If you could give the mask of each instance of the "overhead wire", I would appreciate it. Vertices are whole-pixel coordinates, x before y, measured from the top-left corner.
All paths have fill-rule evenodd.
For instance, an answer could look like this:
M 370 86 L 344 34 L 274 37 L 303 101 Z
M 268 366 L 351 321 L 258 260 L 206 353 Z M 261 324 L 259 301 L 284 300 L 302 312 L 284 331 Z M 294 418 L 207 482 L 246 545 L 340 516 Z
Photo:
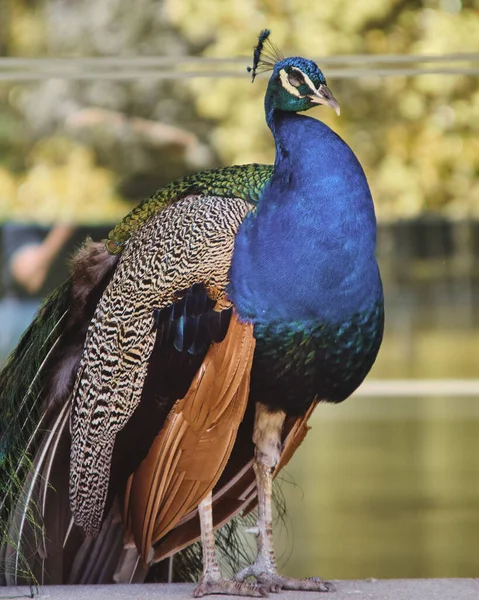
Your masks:
M 0 58 L 0 81 L 37 81 L 55 78 L 71 80 L 135 80 L 147 78 L 151 80 L 174 79 L 247 77 L 245 68 L 250 62 L 250 57 L 224 58 L 181 56 L 162 57 L 140 56 L 106 57 L 52 57 L 40 58 L 8 57 Z M 438 55 L 400 55 L 396 54 L 384 55 L 346 55 L 322 57 L 315 59 L 322 68 L 333 67 L 326 71 L 329 79 L 364 77 L 377 77 L 435 75 L 456 75 L 475 76 L 479 75 L 479 53 L 455 53 Z

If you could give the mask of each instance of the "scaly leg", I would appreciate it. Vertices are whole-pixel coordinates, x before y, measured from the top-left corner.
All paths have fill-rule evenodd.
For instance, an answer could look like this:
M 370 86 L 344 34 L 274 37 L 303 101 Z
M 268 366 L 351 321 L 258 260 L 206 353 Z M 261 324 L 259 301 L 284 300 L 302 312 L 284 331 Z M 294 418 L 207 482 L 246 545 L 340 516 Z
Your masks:
M 194 592 L 194 597 L 199 597 L 210 594 L 224 594 L 231 595 L 260 597 L 268 595 L 266 589 L 260 585 L 222 578 L 216 555 L 212 514 L 212 492 L 199 504 L 199 513 L 201 528 L 201 536 L 203 551 L 203 572 L 198 585 Z
M 257 545 L 258 551 L 255 563 L 247 567 L 238 573 L 234 579 L 242 583 L 248 576 L 254 576 L 259 583 L 265 586 L 270 592 L 277 592 L 282 589 L 290 590 L 313 591 L 325 592 L 334 590 L 333 585 L 318 578 L 294 579 L 278 574 L 274 551 L 272 529 L 272 473 L 280 458 L 281 452 L 281 433 L 285 417 L 285 412 L 272 413 L 263 405 L 257 402 L 253 438 L 255 445 L 255 456 L 254 469 L 256 477 L 258 500 L 258 518 L 257 527 L 254 531 L 257 537 Z

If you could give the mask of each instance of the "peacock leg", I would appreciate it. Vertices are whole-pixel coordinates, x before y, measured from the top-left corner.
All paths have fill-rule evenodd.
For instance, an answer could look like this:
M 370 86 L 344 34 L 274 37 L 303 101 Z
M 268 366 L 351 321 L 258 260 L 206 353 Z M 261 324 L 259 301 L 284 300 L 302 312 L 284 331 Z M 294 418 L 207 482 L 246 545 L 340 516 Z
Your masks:
M 255 563 L 246 567 L 237 574 L 235 579 L 240 582 L 251 576 L 255 577 L 258 583 L 264 586 L 271 592 L 277 592 L 282 589 L 321 592 L 334 591 L 333 585 L 319 578 L 295 579 L 283 576 L 278 573 L 274 550 L 272 527 L 272 482 L 274 468 L 280 459 L 281 451 L 281 432 L 285 417 L 285 412 L 270 413 L 262 404 L 257 402 L 253 438 L 255 445 L 255 454 L 254 469 L 256 477 L 258 500 L 258 518 L 257 527 L 254 531 L 257 537 L 257 557 Z
M 224 594 L 229 595 L 263 597 L 268 595 L 266 589 L 261 585 L 227 579 L 222 577 L 216 555 L 212 514 L 212 494 L 210 492 L 198 507 L 201 527 L 201 536 L 203 551 L 203 572 L 198 585 L 194 592 L 194 597 L 199 597 L 211 594 Z

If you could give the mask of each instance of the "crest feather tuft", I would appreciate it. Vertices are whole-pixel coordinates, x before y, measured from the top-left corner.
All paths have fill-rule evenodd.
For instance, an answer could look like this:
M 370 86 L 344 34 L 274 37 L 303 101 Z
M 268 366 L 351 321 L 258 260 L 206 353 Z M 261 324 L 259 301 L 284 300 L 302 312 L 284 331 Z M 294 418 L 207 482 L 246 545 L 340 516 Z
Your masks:
M 271 31 L 268 29 L 263 29 L 259 35 L 257 45 L 254 49 L 253 60 L 253 67 L 247 67 L 247 71 L 252 73 L 252 81 L 253 83 L 257 74 L 268 71 L 273 70 L 276 63 L 284 59 L 283 55 L 277 47 L 269 38 Z

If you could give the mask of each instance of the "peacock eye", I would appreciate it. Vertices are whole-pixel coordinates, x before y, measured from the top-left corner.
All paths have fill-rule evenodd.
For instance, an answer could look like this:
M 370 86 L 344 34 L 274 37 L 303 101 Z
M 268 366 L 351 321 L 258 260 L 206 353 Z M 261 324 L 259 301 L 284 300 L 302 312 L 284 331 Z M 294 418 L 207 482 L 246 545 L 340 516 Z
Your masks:
M 293 73 L 288 75 L 288 80 L 291 85 L 297 88 L 298 87 L 304 83 L 304 78 L 298 73 Z

